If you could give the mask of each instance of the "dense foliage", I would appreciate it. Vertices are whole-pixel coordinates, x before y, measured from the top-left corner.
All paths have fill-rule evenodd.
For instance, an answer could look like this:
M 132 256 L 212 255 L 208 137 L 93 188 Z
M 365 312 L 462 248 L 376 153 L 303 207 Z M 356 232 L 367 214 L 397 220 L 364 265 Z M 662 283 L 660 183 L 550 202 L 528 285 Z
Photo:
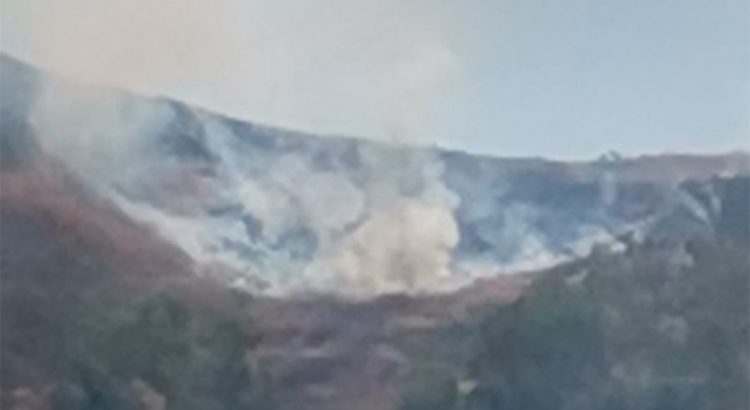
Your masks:
M 52 360 L 44 364 L 54 366 L 46 376 L 55 375 L 40 393 L 53 409 L 77 410 L 178 409 L 210 409 L 221 410 L 262 409 L 270 407 L 270 401 L 262 388 L 264 383 L 254 369 L 249 350 L 254 338 L 242 325 L 219 314 L 190 312 L 186 306 L 171 296 L 159 294 L 136 303 L 122 306 L 116 310 L 90 311 L 85 315 L 66 323 L 66 331 L 72 335 L 50 342 L 58 350 L 47 355 Z M 14 348 L 14 336 L 4 337 L 4 359 L 11 361 L 22 359 L 28 349 Z M 5 374 L 11 385 L 14 375 Z M 12 372 L 17 369 L 9 368 L 3 372 Z
M 44 216 L 3 208 L 2 246 L 0 252 L 2 327 L 0 335 L 2 407 L 61 410 L 217 410 L 266 409 L 271 406 L 263 378 L 253 362 L 251 351 L 258 338 L 251 323 L 236 313 L 242 309 L 242 300 L 228 290 L 205 282 L 195 285 L 209 297 L 197 298 L 179 286 L 195 279 L 189 278 L 152 277 L 137 271 L 136 264 L 118 268 L 102 257 L 98 249 Z
M 54 408 L 67 409 L 136 409 L 146 398 L 148 391 L 162 396 L 167 409 L 204 409 L 231 410 L 268 408 L 267 398 L 260 389 L 261 381 L 255 379 L 248 351 L 248 344 L 251 338 L 239 324 L 219 316 L 191 313 L 180 302 L 168 296 L 159 295 L 132 306 L 128 306 L 96 323 L 90 323 L 80 339 L 80 349 L 72 354 L 70 366 L 61 382 L 57 382 L 52 397 Z
M 650 243 L 634 245 L 624 254 L 596 253 L 587 259 L 546 273 L 523 299 L 510 306 L 499 308 L 477 330 L 477 352 L 466 368 L 465 380 L 421 386 L 421 390 L 432 394 L 415 394 L 419 389 L 406 390 L 403 409 L 435 408 L 427 402 L 437 390 L 448 400 L 440 408 L 469 410 L 510 409 L 559 410 L 564 409 L 655 410 L 742 409 L 749 407 L 748 336 L 750 304 L 748 296 L 749 264 L 746 243 L 736 237 L 726 237 L 717 241 L 691 241 L 684 246 Z M 470 388 L 460 389 L 468 380 Z

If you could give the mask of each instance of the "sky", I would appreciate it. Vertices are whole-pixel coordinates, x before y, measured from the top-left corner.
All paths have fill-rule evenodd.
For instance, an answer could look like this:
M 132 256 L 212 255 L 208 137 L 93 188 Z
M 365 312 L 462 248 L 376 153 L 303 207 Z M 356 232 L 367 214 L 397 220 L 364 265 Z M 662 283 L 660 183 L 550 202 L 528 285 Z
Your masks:
M 439 146 L 501 156 L 539 156 L 568 159 L 594 158 L 611 149 L 627 155 L 667 152 L 719 152 L 750 148 L 750 3 L 746 0 L 165 0 L 0 0 L 0 46 L 5 52 L 81 82 L 119 87 L 146 94 L 171 96 L 234 117 L 306 131 Z

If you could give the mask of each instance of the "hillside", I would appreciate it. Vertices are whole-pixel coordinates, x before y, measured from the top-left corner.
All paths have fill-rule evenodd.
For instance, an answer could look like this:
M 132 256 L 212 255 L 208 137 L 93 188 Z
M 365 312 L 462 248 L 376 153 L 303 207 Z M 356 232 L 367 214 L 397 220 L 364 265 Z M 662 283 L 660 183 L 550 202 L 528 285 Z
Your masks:
M 200 269 L 223 275 L 237 287 L 276 296 L 312 291 L 361 298 L 400 292 L 419 294 L 449 291 L 496 274 L 544 268 L 588 253 L 597 242 L 620 246 L 622 236 L 687 235 L 711 231 L 720 198 L 706 186 L 694 190 L 688 181 L 704 181 L 716 176 L 748 175 L 750 159 L 746 153 L 706 156 L 680 154 L 624 159 L 612 154 L 591 162 L 563 162 L 540 159 L 493 158 L 426 147 L 388 145 L 348 138 L 309 135 L 235 120 L 164 98 L 145 98 L 114 90 L 79 86 L 42 73 L 5 56 L 3 60 L 3 150 L 8 166 L 35 146 L 59 161 L 132 218 L 150 226 L 192 258 Z
M 261 409 L 328 410 L 533 408 L 538 409 L 707 409 L 747 408 L 749 315 L 750 161 L 746 152 L 721 155 L 667 155 L 632 158 L 607 155 L 590 163 L 489 157 L 414 146 L 388 145 L 348 138 L 310 135 L 234 120 L 175 101 L 74 85 L 3 55 L 0 67 L 0 304 L 0 405 L 12 409 Z

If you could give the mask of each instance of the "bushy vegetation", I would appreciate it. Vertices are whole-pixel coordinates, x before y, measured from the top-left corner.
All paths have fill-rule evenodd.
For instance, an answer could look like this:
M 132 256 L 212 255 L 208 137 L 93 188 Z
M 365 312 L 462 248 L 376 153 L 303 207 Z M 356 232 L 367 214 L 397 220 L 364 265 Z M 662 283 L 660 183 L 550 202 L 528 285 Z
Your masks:
M 197 279 L 186 276 L 175 278 L 143 275 L 132 266 L 117 269 L 100 256 L 97 248 L 69 234 L 47 219 L 3 209 L 2 245 L 0 252 L 2 327 L 0 334 L 0 407 L 61 410 L 260 410 L 272 408 L 263 375 L 253 364 L 251 351 L 258 339 L 253 326 L 241 316 L 242 300 L 230 291 L 210 282 L 194 285 L 209 296 L 197 298 L 180 286 Z
M 58 354 L 51 354 L 54 366 L 47 375 L 55 374 L 43 395 L 53 409 L 76 410 L 111 410 L 143 409 L 150 395 L 160 402 L 152 408 L 191 410 L 219 410 L 266 409 L 271 407 L 270 398 L 266 395 L 261 375 L 255 370 L 249 353 L 255 336 L 248 334 L 247 327 L 220 314 L 190 311 L 175 298 L 165 294 L 159 294 L 133 304 L 122 306 L 118 310 L 91 311 L 84 317 L 79 317 L 76 324 L 66 323 L 67 328 L 75 337 L 57 340 Z M 14 352 L 6 348 L 6 358 Z
M 159 295 L 132 306 L 128 306 L 96 323 L 89 323 L 80 338 L 79 350 L 74 354 L 62 380 L 56 383 L 52 396 L 53 407 L 61 409 L 135 409 L 144 398 L 144 392 L 149 391 L 162 397 L 167 409 L 201 409 L 232 410 L 269 408 L 270 404 L 262 389 L 263 383 L 253 369 L 249 354 L 252 337 L 239 323 L 214 315 L 191 312 L 175 299 L 165 295 Z
M 632 246 L 625 254 L 596 253 L 587 259 L 546 273 L 523 299 L 512 305 L 500 308 L 477 329 L 477 352 L 466 366 L 466 379 L 471 381 L 471 388 L 459 392 L 459 379 L 454 384 L 455 395 L 440 393 L 450 398 L 449 409 L 475 410 L 506 409 L 562 410 L 566 409 L 653 410 L 743 409 L 749 407 L 750 381 L 748 374 L 748 333 L 750 305 L 748 296 L 750 272 L 746 243 L 733 235 L 715 241 L 692 241 L 685 245 L 646 243 Z M 420 399 L 412 390 L 404 392 L 404 408 L 422 408 L 412 402 Z

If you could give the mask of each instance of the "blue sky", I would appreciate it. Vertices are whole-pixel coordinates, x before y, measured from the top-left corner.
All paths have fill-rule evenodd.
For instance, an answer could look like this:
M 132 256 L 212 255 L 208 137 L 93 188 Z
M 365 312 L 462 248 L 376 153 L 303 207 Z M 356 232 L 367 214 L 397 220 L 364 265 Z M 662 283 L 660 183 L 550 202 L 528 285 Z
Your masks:
M 164 0 L 156 3 L 145 0 L 2 0 L 2 49 L 81 81 L 118 86 L 150 94 L 169 95 L 242 118 L 304 130 L 439 145 L 476 152 L 507 156 L 528 155 L 561 158 L 590 158 L 612 148 L 629 155 L 670 151 L 713 152 L 750 148 L 750 2 L 743 0 L 452 0 L 320 0 L 273 1 L 269 0 Z

